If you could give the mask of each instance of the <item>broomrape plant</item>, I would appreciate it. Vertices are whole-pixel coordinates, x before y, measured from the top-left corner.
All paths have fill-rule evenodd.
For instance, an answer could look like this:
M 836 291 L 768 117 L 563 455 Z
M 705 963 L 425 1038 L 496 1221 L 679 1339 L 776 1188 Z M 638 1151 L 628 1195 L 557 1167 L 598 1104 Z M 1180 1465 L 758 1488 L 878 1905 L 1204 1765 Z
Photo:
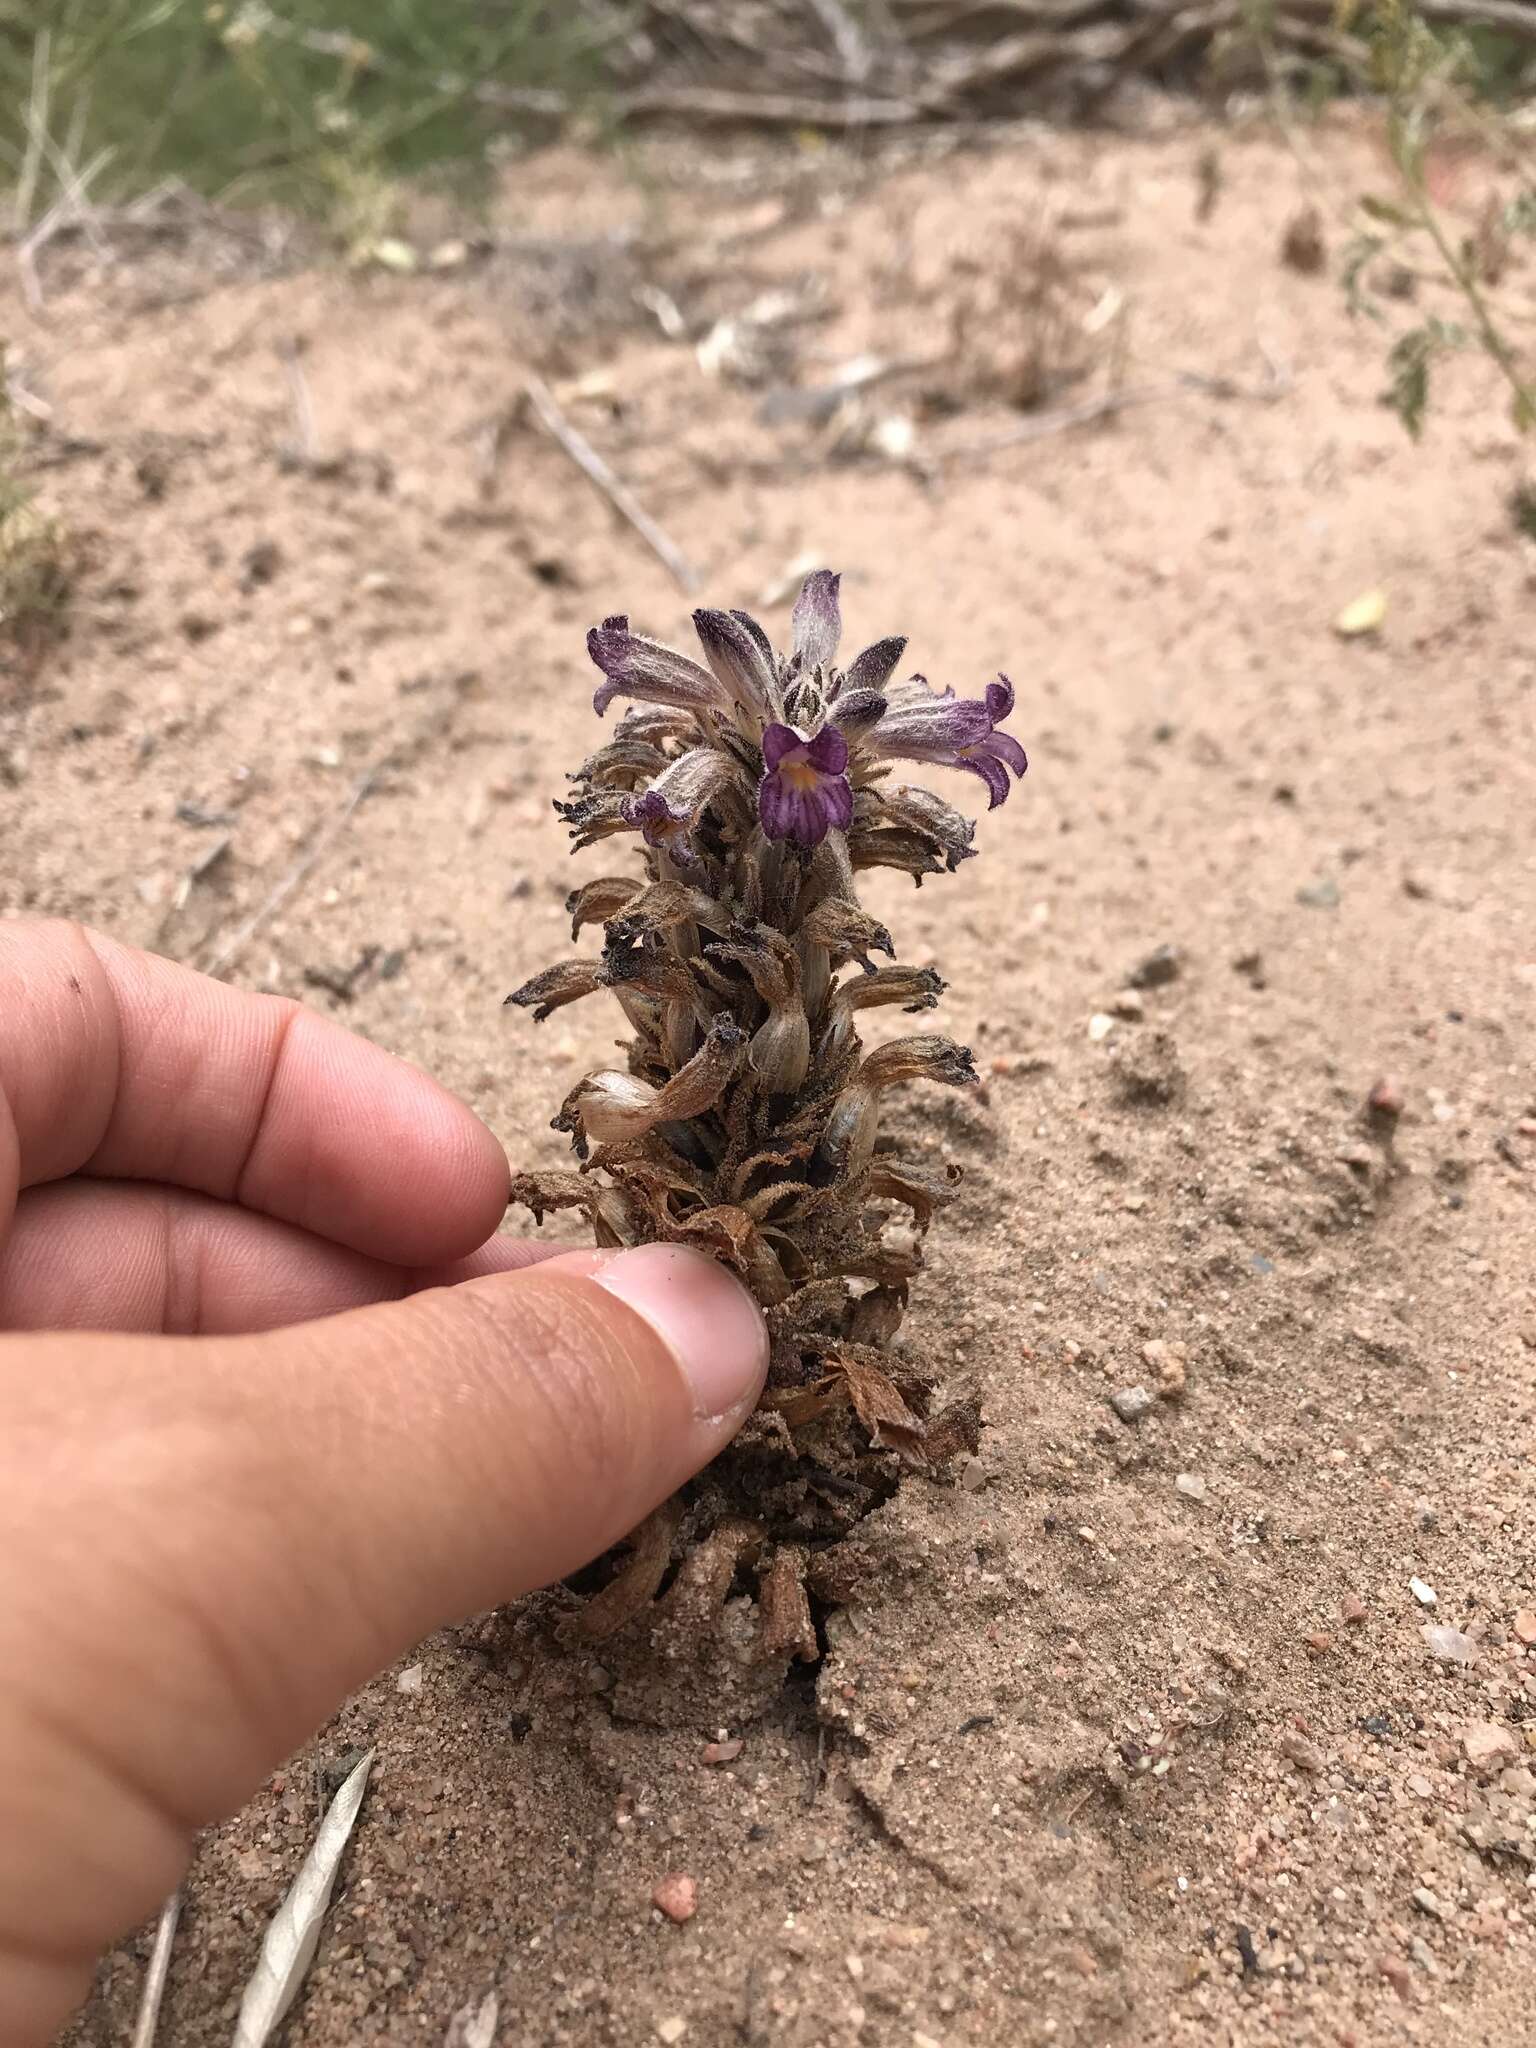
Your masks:
M 601 926 L 602 954 L 546 968 L 508 998 L 539 1018 L 602 989 L 618 1000 L 630 1028 L 626 1066 L 591 1073 L 569 1094 L 553 1125 L 570 1136 L 580 1169 L 520 1175 L 512 1197 L 535 1211 L 579 1209 L 604 1247 L 660 1241 L 694 1245 L 731 1264 L 766 1311 L 773 1356 L 760 1411 L 723 1459 L 633 1538 L 630 1561 L 583 1609 L 576 1626 L 587 1640 L 604 1640 L 648 1608 L 665 1622 L 718 1605 L 745 1567 L 759 1570 L 759 1614 L 751 1656 L 769 1664 L 817 1654 L 804 1578 L 827 1591 L 826 1549 L 894 1488 L 903 1464 L 933 1470 L 977 1443 L 975 1397 L 935 1408 L 933 1377 L 892 1347 L 932 1214 L 952 1196 L 960 1169 L 910 1160 L 881 1122 L 887 1090 L 912 1079 L 964 1086 L 977 1079 L 969 1050 L 925 1032 L 863 1048 L 858 1013 L 886 1004 L 917 1014 L 934 1007 L 944 986 L 933 970 L 897 965 L 891 935 L 858 904 L 858 873 L 891 866 L 915 878 L 955 870 L 973 854 L 973 824 L 940 796 L 895 778 L 900 763 L 966 770 L 999 807 L 1028 763 L 1008 730 L 1015 691 L 1001 675 L 974 699 L 895 676 L 907 642 L 882 638 L 840 668 L 839 577 L 823 570 L 807 578 L 794 609 L 787 657 L 744 611 L 695 612 L 702 662 L 633 631 L 626 616 L 609 617 L 588 634 L 599 716 L 619 697 L 632 703 L 610 738 L 575 773 L 573 799 L 556 803 L 576 846 L 638 839 L 642 872 L 600 876 L 569 897 L 573 935 Z M 678 1555 L 679 1575 L 657 1609 L 652 1599 Z

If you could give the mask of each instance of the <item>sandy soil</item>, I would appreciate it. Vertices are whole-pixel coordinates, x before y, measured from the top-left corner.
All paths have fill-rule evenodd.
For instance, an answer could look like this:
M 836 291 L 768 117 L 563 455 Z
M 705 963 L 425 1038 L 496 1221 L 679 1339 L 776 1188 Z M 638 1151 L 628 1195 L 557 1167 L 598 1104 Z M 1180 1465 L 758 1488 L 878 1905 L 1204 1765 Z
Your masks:
M 1536 1602 L 1536 1081 L 1530 1062 L 1536 983 L 1536 555 L 1505 513 L 1520 458 L 1479 365 L 1455 369 L 1423 449 L 1377 406 L 1382 336 L 1277 253 L 1304 182 L 1278 142 L 1223 138 L 1220 203 L 1196 218 L 1198 133 L 1132 142 L 1037 135 L 855 181 L 836 158 L 646 158 L 626 171 L 556 155 L 520 172 L 502 219 L 526 234 L 633 234 L 622 246 L 397 277 L 303 273 L 156 292 L 154 251 L 104 271 L 60 251 L 45 326 L 5 307 L 30 385 L 55 408 L 50 493 L 95 539 L 74 640 L 0 715 L 0 907 L 71 914 L 251 984 L 303 994 L 461 1089 L 523 1160 L 558 1161 L 547 1116 L 613 1031 L 592 1004 L 536 1032 L 501 996 L 566 947 L 567 851 L 547 803 L 590 738 L 584 627 L 619 607 L 672 638 L 687 627 L 681 592 L 547 439 L 506 417 L 530 360 L 556 378 L 607 371 L 616 403 L 566 402 L 727 603 L 753 603 L 802 554 L 841 567 L 852 636 L 904 629 L 924 670 L 968 688 L 1009 669 L 1032 773 L 958 878 L 873 891 L 906 956 L 944 965 L 948 1028 L 977 1045 L 987 1093 L 952 1116 L 912 1104 L 969 1170 L 907 1327 L 987 1392 L 988 1433 L 962 1484 L 909 1484 L 870 1528 L 878 1590 L 830 1623 L 826 1662 L 711 1768 L 717 1713 L 666 1733 L 616 1719 L 602 1668 L 548 1657 L 503 1619 L 444 1633 L 358 1698 L 200 1854 L 176 1955 L 164 2037 L 183 2048 L 226 2042 L 240 1985 L 316 1819 L 316 1771 L 373 1742 L 379 1763 L 291 2048 L 441 2043 L 455 2011 L 496 1990 L 501 2044 L 944 2044 L 1536 2042 L 1536 1657 L 1515 1624 Z M 1096 427 L 916 474 L 756 417 L 761 394 L 707 379 L 632 296 L 657 282 L 701 325 L 777 282 L 821 276 L 830 317 L 798 334 L 802 384 L 863 349 L 927 357 L 1049 210 L 1086 305 L 1125 295 L 1132 381 L 1218 377 Z M 972 362 L 892 384 L 875 412 L 917 412 L 920 455 L 996 432 Z M 148 1937 L 108 1959 L 73 2048 L 126 2038 Z M 319 463 L 280 460 L 295 427 L 279 346 L 301 342 Z M 1326 182 L 1377 178 L 1368 139 L 1318 139 Z M 671 1926 L 648 1903 L 667 1870 L 698 1880 L 698 1916 Z M 1379 586 L 1390 607 L 1374 639 L 1336 637 L 1339 608 Z M 1395 1142 L 1361 1115 L 1382 1076 L 1403 1092 Z M 1138 961 L 1177 947 L 1176 975 L 1120 1001 Z M 1468 1666 L 1429 1654 L 1426 1621 L 1476 1639 Z M 1128 1423 L 1111 1395 L 1185 1377 Z M 1009 339 L 1003 313 L 971 320 L 973 356 Z

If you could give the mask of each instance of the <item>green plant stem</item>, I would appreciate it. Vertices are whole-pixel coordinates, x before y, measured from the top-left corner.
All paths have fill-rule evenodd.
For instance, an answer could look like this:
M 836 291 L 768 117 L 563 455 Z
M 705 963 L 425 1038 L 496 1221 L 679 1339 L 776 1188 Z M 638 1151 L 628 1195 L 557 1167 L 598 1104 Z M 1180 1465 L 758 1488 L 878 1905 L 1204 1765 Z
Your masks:
M 1419 223 L 1430 237 L 1450 277 L 1472 311 L 1484 349 L 1497 364 L 1513 392 L 1517 427 L 1524 433 L 1536 425 L 1536 390 L 1526 381 L 1510 347 L 1497 326 L 1475 274 L 1452 243 L 1421 181 L 1416 179 L 1410 183 Z

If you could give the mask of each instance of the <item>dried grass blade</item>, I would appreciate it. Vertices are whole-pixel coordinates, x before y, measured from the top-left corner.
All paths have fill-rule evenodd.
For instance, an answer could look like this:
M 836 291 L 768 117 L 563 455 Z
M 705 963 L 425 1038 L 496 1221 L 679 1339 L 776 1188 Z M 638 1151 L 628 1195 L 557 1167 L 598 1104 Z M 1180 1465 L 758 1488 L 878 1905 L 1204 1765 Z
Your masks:
M 130 2048 L 153 2048 L 165 1986 L 168 1978 L 171 1955 L 182 1903 L 181 1892 L 177 1890 L 171 1894 L 161 1911 L 144 1982 Z
M 343 1782 L 325 1816 L 305 1862 L 270 1923 L 255 1970 L 243 1996 L 232 2048 L 264 2048 L 290 2007 L 315 1952 L 343 1853 L 360 1810 L 375 1752 L 371 1749 Z

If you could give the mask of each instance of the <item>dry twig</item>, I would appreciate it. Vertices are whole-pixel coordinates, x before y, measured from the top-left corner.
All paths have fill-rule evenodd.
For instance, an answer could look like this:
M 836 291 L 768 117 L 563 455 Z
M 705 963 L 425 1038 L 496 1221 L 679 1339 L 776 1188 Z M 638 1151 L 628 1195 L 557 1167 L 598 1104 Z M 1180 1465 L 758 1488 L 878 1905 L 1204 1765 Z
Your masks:
M 153 2048 L 182 1902 L 180 1889 L 171 1894 L 161 1911 L 147 1968 L 130 2048 Z
M 217 978 L 238 958 L 252 938 L 296 891 L 347 826 L 356 810 L 372 791 L 389 760 L 386 755 L 359 777 L 338 809 L 313 829 L 308 846 L 251 914 L 219 943 L 202 965 L 202 972 Z
M 698 574 L 663 529 L 649 516 L 632 493 L 564 415 L 547 385 L 539 377 L 529 376 L 524 387 L 529 404 L 548 433 L 646 543 L 686 593 L 698 587 Z

